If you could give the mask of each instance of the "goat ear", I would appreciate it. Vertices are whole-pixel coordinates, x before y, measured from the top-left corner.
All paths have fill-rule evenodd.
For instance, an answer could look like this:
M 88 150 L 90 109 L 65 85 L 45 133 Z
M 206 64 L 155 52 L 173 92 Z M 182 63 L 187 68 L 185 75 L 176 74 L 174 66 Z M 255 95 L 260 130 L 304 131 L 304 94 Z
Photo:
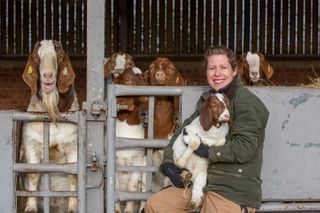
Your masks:
M 126 60 L 127 58 L 126 63 L 126 67 L 124 68 L 135 67 L 135 64 L 133 60 L 133 57 L 128 54 L 124 54 L 126 55 Z
M 137 85 L 146 86 L 146 82 L 144 78 L 144 75 L 142 74 L 135 74 L 135 80 L 137 84 Z
M 207 105 L 207 101 L 208 100 L 204 101 L 201 105 L 199 113 L 199 117 L 200 123 L 202 127 L 205 131 L 208 131 L 211 127 L 212 121 L 212 117 Z
M 142 75 L 144 80 L 147 85 L 151 85 L 150 78 L 150 72 L 151 71 L 147 70 L 143 72 Z
M 240 56 L 237 63 L 236 70 L 238 74 L 241 78 L 244 83 L 248 83 L 249 79 L 249 69 L 246 59 L 246 54 L 244 54 Z
M 104 76 L 106 79 L 110 77 L 109 76 L 111 75 L 112 68 L 112 65 L 111 58 L 105 63 L 104 68 Z
M 240 76 L 244 76 L 243 75 L 245 71 L 244 70 L 244 64 L 246 63 L 245 60 L 246 60 L 245 55 L 241 55 L 238 60 L 237 63 L 236 68 L 237 72 Z
M 272 76 L 274 72 L 273 68 L 272 67 L 265 58 L 264 55 L 260 54 L 259 53 L 261 64 L 262 70 L 265 76 L 266 76 L 266 80 L 270 80 L 270 79 Z
M 184 86 L 185 85 L 185 81 L 181 74 L 176 69 L 175 80 L 175 85 L 182 86 Z
M 65 93 L 69 90 L 69 86 L 73 84 L 75 78 L 75 74 L 72 68 L 70 60 L 68 55 L 66 54 L 64 54 L 61 64 L 58 64 L 59 73 L 58 80 L 58 89 L 60 93 Z
M 25 83 L 30 87 L 31 91 L 31 95 L 35 95 L 36 94 L 38 90 L 38 86 L 37 84 L 39 76 L 39 64 L 36 62 L 35 61 L 33 55 L 30 55 L 28 59 L 28 61 L 24 69 L 24 71 L 22 75 L 22 77 Z
M 23 72 L 22 77 L 25 83 L 30 87 L 31 91 L 31 95 L 35 95 L 36 94 L 38 90 L 38 86 L 37 84 L 39 76 L 39 72 L 40 60 L 38 53 L 38 51 L 41 45 L 40 42 L 37 42 L 32 53 L 29 55 L 28 60 Z
M 226 96 L 228 95 L 223 94 L 223 100 L 227 108 L 229 107 L 230 103 L 230 101 L 228 97 Z
M 155 82 L 154 76 L 153 76 L 155 72 L 155 63 L 156 63 L 158 62 L 154 61 L 150 64 L 148 71 L 147 69 L 143 74 L 144 74 L 145 83 L 146 81 L 147 85 L 153 85 L 157 84 Z

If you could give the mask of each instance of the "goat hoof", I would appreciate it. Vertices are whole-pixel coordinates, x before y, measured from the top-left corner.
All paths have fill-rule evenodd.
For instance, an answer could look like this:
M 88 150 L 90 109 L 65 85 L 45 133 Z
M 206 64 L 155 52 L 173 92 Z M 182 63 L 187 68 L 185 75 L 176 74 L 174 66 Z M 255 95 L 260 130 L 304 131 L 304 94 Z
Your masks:
M 191 207 L 189 208 L 195 209 L 197 206 L 195 202 L 193 201 L 191 201 L 189 205 Z
M 38 212 L 37 203 L 37 199 L 34 197 L 29 197 L 26 204 L 25 211 L 23 212 L 28 213 L 36 213 Z
M 38 211 L 36 210 L 25 210 L 25 213 L 38 213 Z
M 192 177 L 192 173 L 188 171 L 184 170 L 181 174 L 181 176 L 185 181 L 189 181 Z
M 24 212 L 27 213 L 38 213 L 38 210 L 36 209 L 32 209 L 26 208 Z

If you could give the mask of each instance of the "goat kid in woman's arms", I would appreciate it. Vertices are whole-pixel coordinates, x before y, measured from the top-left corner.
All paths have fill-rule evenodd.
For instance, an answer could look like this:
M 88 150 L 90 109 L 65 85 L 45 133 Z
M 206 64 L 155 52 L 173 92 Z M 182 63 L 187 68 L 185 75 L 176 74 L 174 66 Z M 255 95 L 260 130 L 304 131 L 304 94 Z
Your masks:
M 215 94 L 212 94 L 201 104 L 199 116 L 189 125 L 184 128 L 182 132 L 175 141 L 173 145 L 173 153 L 175 164 L 180 168 L 186 169 L 190 172 L 184 172 L 181 174 L 185 181 L 187 182 L 191 180 L 193 184 L 192 191 L 191 206 L 194 208 L 199 207 L 201 203 L 203 195 L 203 189 L 206 184 L 208 163 L 208 159 L 200 157 L 192 152 L 207 152 L 199 155 L 208 155 L 208 149 L 203 146 L 219 146 L 225 144 L 226 140 L 226 135 L 228 134 L 229 128 L 228 122 L 230 118 L 230 115 L 228 109 L 229 101 L 227 97 L 219 93 Z

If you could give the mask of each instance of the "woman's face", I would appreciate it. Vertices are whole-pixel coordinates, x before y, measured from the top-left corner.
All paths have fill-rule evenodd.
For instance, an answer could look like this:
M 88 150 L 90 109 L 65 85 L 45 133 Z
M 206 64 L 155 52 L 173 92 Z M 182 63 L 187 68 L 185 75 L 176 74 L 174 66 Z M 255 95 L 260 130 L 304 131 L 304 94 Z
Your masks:
M 226 55 L 213 55 L 209 57 L 208 56 L 206 76 L 207 74 L 207 80 L 209 84 L 213 89 L 217 91 L 222 88 L 229 84 L 233 79 L 233 78 L 236 74 L 236 71 L 233 71 L 231 66 Z

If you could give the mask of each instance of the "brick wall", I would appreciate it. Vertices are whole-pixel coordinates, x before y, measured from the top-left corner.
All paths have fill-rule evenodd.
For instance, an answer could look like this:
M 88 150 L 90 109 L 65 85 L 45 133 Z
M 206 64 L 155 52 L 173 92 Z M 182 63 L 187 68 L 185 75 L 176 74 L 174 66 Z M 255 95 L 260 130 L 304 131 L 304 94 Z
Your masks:
M 23 110 L 27 108 L 30 97 L 30 89 L 24 82 L 21 76 L 26 62 L 17 62 L 13 61 L 9 62 L 4 62 L 0 61 L 0 110 L 8 109 Z M 310 82 L 309 78 L 314 79 L 320 76 L 320 61 L 312 61 L 304 62 L 300 61 L 278 62 L 270 62 L 273 67 L 274 67 L 275 73 L 273 77 L 273 82 L 278 86 L 294 86 L 300 83 L 305 84 L 309 84 Z M 198 82 L 198 85 L 206 85 L 206 79 L 201 62 L 177 61 L 175 64 L 177 68 L 181 72 L 182 76 L 189 80 Z M 78 95 L 80 106 L 82 106 L 82 102 L 86 100 L 86 64 L 82 61 L 74 61 L 71 59 L 74 70 L 76 74 L 76 91 Z M 136 62 L 137 66 L 143 70 L 147 69 L 150 62 Z

